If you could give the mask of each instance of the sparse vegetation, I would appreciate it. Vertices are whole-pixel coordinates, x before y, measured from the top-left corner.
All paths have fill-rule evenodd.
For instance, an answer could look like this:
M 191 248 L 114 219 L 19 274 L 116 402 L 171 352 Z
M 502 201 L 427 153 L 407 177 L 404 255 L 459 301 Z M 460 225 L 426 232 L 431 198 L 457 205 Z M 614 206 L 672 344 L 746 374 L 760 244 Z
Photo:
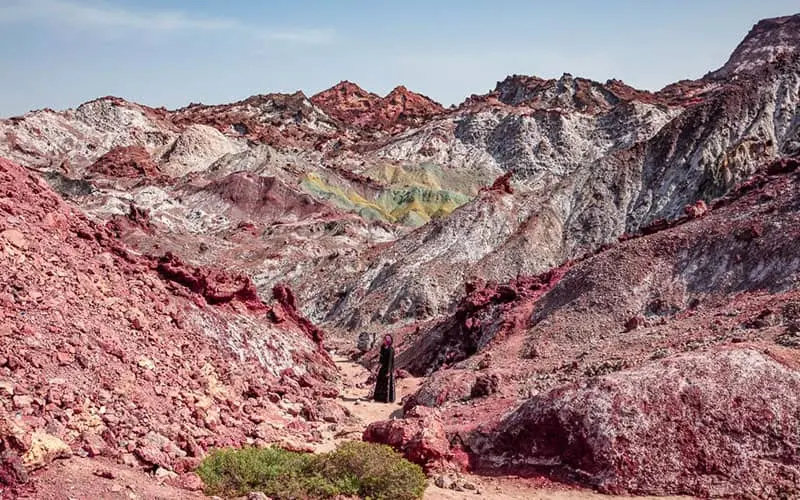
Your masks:
M 203 462 L 197 472 L 205 483 L 206 493 L 212 495 L 241 496 L 253 491 L 260 491 L 271 497 L 279 499 L 314 498 L 330 498 L 338 495 L 359 497 L 377 500 L 382 499 L 415 500 L 421 498 L 427 485 L 427 479 L 420 467 L 406 460 L 388 446 L 361 442 L 346 442 L 331 453 L 317 455 L 288 451 L 277 448 L 261 448 L 223 449 L 212 452 Z

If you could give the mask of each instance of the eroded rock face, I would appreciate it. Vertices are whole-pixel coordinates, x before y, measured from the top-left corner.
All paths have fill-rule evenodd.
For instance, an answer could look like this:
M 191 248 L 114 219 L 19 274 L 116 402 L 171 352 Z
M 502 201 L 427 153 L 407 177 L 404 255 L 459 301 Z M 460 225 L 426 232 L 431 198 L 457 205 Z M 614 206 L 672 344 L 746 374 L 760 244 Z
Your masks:
M 633 370 L 606 376 L 576 386 L 560 388 L 532 399 L 507 419 L 498 432 L 493 452 L 496 459 L 527 465 L 563 466 L 603 491 L 612 493 L 631 492 L 658 494 L 692 494 L 705 497 L 740 496 L 755 498 L 778 498 L 800 488 L 800 460 L 796 448 L 799 432 L 795 417 L 800 409 L 800 373 L 753 349 L 727 349 L 713 352 L 679 356 Z
M 441 314 L 463 295 L 461 285 L 476 275 L 488 280 L 509 281 L 519 274 L 534 275 L 612 243 L 626 233 L 638 233 L 652 224 L 682 218 L 688 205 L 692 217 L 702 216 L 702 205 L 729 192 L 737 184 L 753 175 L 758 165 L 800 152 L 800 129 L 797 125 L 800 73 L 800 62 L 795 55 L 776 59 L 767 58 L 757 69 L 737 72 L 737 78 L 707 78 L 691 82 L 680 82 L 656 94 L 633 91 L 618 82 L 596 83 L 565 75 L 559 81 L 517 76 L 502 81 L 495 92 L 396 137 L 371 154 L 386 160 L 437 163 L 455 168 L 514 173 L 514 181 L 530 189 L 515 188 L 514 196 L 480 196 L 442 221 L 402 237 L 379 254 L 366 270 L 335 286 L 348 292 L 325 319 L 330 325 L 351 328 L 392 325 L 402 320 L 427 320 Z M 782 33 L 798 22 L 794 18 L 763 23 L 757 43 L 748 38 L 742 47 L 756 43 L 767 52 L 785 44 L 787 54 L 797 52 L 796 36 Z
M 193 292 L 201 295 L 211 304 L 220 304 L 238 300 L 249 309 L 266 313 L 268 309 L 261 301 L 251 280 L 245 276 L 231 276 L 223 272 L 211 269 L 194 268 L 187 265 L 174 255 L 167 253 L 159 261 L 156 268 L 160 275 L 166 279 L 180 284 L 188 288 Z

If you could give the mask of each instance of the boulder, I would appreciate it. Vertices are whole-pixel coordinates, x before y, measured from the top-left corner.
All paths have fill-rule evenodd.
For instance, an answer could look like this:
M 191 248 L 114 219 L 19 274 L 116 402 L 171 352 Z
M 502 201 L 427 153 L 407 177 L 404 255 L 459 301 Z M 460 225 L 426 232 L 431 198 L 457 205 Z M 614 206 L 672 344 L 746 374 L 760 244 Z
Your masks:
M 321 399 L 310 402 L 304 405 L 303 412 L 307 420 L 312 421 L 322 421 L 330 423 L 338 423 L 346 421 L 350 414 L 348 410 L 333 400 L 327 399 Z
M 496 432 L 493 452 L 481 451 L 486 460 L 501 458 L 506 464 L 557 465 L 589 484 L 607 493 L 691 494 L 703 497 L 781 498 L 800 489 L 800 455 L 797 448 L 800 437 L 797 416 L 800 412 L 800 373 L 753 349 L 742 348 L 685 354 L 651 363 L 639 368 L 596 378 L 577 385 L 558 388 L 532 399 L 507 418 Z
M 22 456 L 22 460 L 23 464 L 28 471 L 34 470 L 45 466 L 54 460 L 60 458 L 69 458 L 72 454 L 70 447 L 59 438 L 45 432 L 39 431 L 34 431 L 31 437 L 31 445 Z
M 166 483 L 175 487 L 190 491 L 202 491 L 204 487 L 204 484 L 201 478 L 195 473 L 185 473 L 174 478 L 166 479 Z
M 366 331 L 364 331 L 359 334 L 357 341 L 357 347 L 360 352 L 365 353 L 369 351 L 374 346 L 376 337 L 375 332 L 371 333 Z
M 472 391 L 478 377 L 476 372 L 469 370 L 454 369 L 450 370 L 440 370 L 427 379 L 418 391 L 405 400 L 404 407 L 406 411 L 416 406 L 439 407 L 450 401 L 463 401 L 472 398 Z
M 362 435 L 364 441 L 386 444 L 403 454 L 407 459 L 422 466 L 427 470 L 435 469 L 450 458 L 450 447 L 441 418 L 438 413 L 426 408 L 419 408 L 411 411 L 408 418 L 375 422 L 369 425 Z
M 0 484 L 13 485 L 28 482 L 28 473 L 45 466 L 57 458 L 65 458 L 71 456 L 71 450 L 60 438 L 39 430 L 35 430 L 21 422 L 6 415 L 0 415 Z
M 495 373 L 481 373 L 477 378 L 471 390 L 470 398 L 476 398 L 488 396 L 495 393 L 499 390 L 501 382 L 501 377 Z

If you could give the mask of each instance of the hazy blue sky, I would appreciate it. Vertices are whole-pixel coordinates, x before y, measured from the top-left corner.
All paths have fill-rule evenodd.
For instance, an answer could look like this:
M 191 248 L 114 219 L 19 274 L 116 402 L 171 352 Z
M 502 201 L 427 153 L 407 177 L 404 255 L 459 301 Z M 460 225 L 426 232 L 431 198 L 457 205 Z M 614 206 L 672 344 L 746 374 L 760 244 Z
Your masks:
M 758 19 L 800 13 L 800 0 L 613 0 L 553 1 L 407 0 L 402 2 L 341 0 L 299 1 L 263 0 L 0 0 L 0 117 L 44 107 L 66 108 L 101 95 L 115 95 L 154 106 L 180 107 L 191 102 L 218 103 L 240 99 L 253 94 L 301 89 L 310 95 L 346 78 L 382 95 L 400 83 L 446 104 L 459 102 L 472 93 L 483 93 L 494 87 L 495 82 L 513 73 L 555 77 L 565 72 L 602 81 L 615 76 L 637 87 L 655 90 L 682 78 L 695 78 L 722 65 L 736 45 Z

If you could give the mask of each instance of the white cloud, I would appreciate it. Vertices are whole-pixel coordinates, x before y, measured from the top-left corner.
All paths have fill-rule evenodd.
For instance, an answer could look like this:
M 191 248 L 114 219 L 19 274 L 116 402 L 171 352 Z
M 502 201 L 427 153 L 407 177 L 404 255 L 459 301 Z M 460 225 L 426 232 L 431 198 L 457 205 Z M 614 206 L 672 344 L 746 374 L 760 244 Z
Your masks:
M 0 6 L 0 24 L 35 22 L 42 22 L 79 29 L 92 29 L 104 32 L 112 31 L 117 36 L 120 30 L 138 33 L 170 33 L 191 31 L 229 33 L 234 32 L 265 41 L 273 40 L 299 43 L 322 44 L 331 41 L 335 35 L 332 29 L 290 29 L 284 28 L 268 29 L 252 26 L 235 19 L 223 18 L 207 18 L 195 17 L 179 11 L 142 11 L 120 8 L 100 1 L 80 2 L 73 0 L 21 0 L 10 4 Z

